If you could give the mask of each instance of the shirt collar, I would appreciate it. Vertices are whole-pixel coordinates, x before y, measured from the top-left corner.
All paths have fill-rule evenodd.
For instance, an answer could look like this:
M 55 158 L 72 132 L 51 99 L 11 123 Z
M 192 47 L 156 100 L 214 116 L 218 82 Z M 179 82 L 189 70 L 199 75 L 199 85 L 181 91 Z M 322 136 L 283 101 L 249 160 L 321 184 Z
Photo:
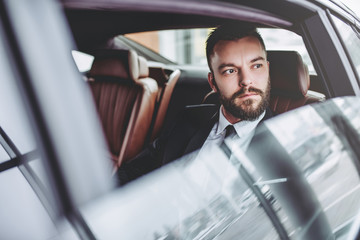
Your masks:
M 259 118 L 253 121 L 241 121 L 237 123 L 233 124 L 237 134 L 240 138 L 247 135 L 248 134 L 255 129 L 259 122 L 264 118 L 266 110 L 259 116 Z M 222 112 L 221 107 L 222 109 L 222 105 L 219 110 L 219 120 L 216 132 L 216 135 L 220 134 L 224 134 L 225 130 L 225 129 L 228 125 L 232 125 L 225 117 Z

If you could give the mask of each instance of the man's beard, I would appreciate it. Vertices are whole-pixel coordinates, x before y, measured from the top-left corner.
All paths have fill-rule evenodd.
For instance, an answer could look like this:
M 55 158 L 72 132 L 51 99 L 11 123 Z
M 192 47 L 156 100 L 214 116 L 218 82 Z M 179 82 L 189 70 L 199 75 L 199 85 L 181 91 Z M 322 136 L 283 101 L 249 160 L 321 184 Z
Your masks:
M 258 119 L 260 115 L 264 112 L 269 105 L 270 95 L 270 78 L 268 81 L 267 88 L 263 91 L 259 89 L 252 87 L 247 88 L 243 88 L 237 92 L 232 95 L 231 98 L 227 98 L 217 89 L 219 93 L 220 97 L 220 102 L 227 111 L 235 117 L 244 120 L 252 121 Z M 255 100 L 249 99 L 242 101 L 239 106 L 236 103 L 237 98 L 242 95 L 248 93 L 257 93 L 261 98 L 261 99 L 257 106 L 254 107 Z

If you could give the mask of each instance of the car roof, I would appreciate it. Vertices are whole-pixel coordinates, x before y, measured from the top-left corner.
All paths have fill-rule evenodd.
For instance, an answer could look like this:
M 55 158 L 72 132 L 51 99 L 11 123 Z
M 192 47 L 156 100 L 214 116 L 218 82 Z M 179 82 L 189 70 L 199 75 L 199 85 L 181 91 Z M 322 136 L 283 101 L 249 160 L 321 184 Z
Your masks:
M 106 0 L 102 1 L 90 0 L 62 0 L 63 7 L 74 35 L 76 41 L 80 47 L 101 43 L 106 39 L 113 36 L 121 34 L 154 30 L 186 28 L 194 28 L 205 27 L 210 28 L 226 22 L 235 20 L 242 24 L 248 25 L 249 24 L 259 27 L 278 27 L 291 29 L 295 32 L 297 27 L 295 23 L 299 20 L 314 14 L 314 10 L 289 2 L 280 1 L 282 8 L 280 12 L 276 4 L 269 4 L 266 2 L 259 3 L 258 1 L 242 1 L 241 5 L 227 1 L 201 1 L 187 0 L 183 1 L 165 0 L 156 0 L 152 1 L 140 0 L 127 1 L 121 0 Z
M 248 25 L 252 25 L 256 27 L 277 27 L 287 29 L 297 33 L 301 26 L 301 21 L 315 14 L 319 10 L 323 8 L 331 9 L 332 12 L 342 17 L 350 19 L 355 16 L 338 1 L 321 0 L 311 1 L 287 1 L 281 0 L 263 1 L 244 0 L 240 2 L 232 0 L 219 1 L 193 0 L 151 0 L 60 0 L 66 15 L 75 40 L 80 50 L 90 49 L 103 43 L 108 39 L 117 35 L 129 33 L 160 30 L 170 29 L 203 28 L 211 28 L 229 21 L 237 21 L 238 24 Z

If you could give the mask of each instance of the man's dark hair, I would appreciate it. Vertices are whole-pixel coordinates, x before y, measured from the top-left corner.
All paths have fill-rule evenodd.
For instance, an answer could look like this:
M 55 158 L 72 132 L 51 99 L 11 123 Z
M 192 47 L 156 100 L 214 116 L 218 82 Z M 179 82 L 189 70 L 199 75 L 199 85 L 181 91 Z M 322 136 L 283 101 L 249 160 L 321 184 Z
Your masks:
M 208 65 L 211 71 L 212 71 L 210 60 L 211 57 L 214 53 L 214 47 L 219 41 L 224 40 L 230 40 L 228 41 L 237 40 L 248 36 L 252 36 L 257 38 L 261 44 L 265 52 L 266 52 L 266 50 L 264 42 L 261 36 L 255 27 L 245 27 L 238 24 L 225 24 L 227 25 L 223 25 L 219 26 L 212 31 L 209 35 L 206 42 L 206 53 Z

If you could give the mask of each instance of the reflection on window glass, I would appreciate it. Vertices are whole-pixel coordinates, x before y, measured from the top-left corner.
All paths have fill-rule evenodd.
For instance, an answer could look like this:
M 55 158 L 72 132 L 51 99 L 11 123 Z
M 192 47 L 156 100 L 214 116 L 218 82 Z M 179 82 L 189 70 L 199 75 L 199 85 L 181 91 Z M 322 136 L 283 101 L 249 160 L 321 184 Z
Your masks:
M 38 158 L 29 162 L 29 164 L 31 168 L 36 174 L 37 179 L 41 182 L 38 182 L 39 185 L 46 194 L 48 194 L 52 192 L 52 189 L 50 188 L 50 184 L 47 178 L 47 174 L 45 171 L 45 169 L 42 162 L 40 158 Z
M 209 229 L 211 234 L 204 238 L 211 238 L 216 235 L 221 239 L 232 239 L 241 235 L 243 239 L 262 239 L 267 234 L 277 236 L 270 221 L 262 208 L 257 198 L 247 184 L 239 174 L 239 173 L 224 157 L 223 153 L 216 149 L 211 154 L 214 158 L 208 158 L 206 154 L 199 157 L 190 165 L 187 165 L 184 171 L 184 177 L 193 191 L 191 195 L 199 195 L 196 199 L 203 203 L 202 210 L 206 217 L 206 226 L 197 229 L 197 233 L 184 239 L 193 239 L 200 236 L 199 234 L 205 229 Z M 255 233 L 256 228 L 261 226 L 264 231 Z M 195 221 L 194 215 L 188 219 L 194 219 L 188 223 L 193 225 Z M 253 221 L 258 223 L 249 227 L 249 221 Z M 225 228 L 227 230 L 222 232 Z
M 0 211 L 2 220 L 0 225 L 1 239 L 56 239 L 59 234 L 58 230 L 44 207 L 43 207 L 36 194 L 24 177 L 24 175 L 20 172 L 18 168 L 13 168 L 0 173 L 0 190 L 1 194 L 0 203 L 1 209 Z
M 252 187 L 253 185 L 252 192 L 254 192 L 258 189 L 261 193 L 256 200 L 259 201 L 259 207 L 264 208 L 266 207 L 270 209 L 267 214 L 276 219 L 283 229 L 285 234 L 290 237 L 299 240 L 302 233 L 302 227 L 296 225 L 289 217 L 289 212 L 282 205 L 284 202 L 284 193 L 281 197 L 283 202 L 279 202 L 279 195 L 275 195 L 272 188 L 274 186 L 280 186 L 288 181 L 286 178 L 272 179 L 265 180 L 263 174 L 268 171 L 263 169 L 267 168 L 269 163 L 266 159 L 259 162 L 263 163 L 254 165 L 254 161 L 258 162 L 253 158 L 249 159 L 239 147 L 234 147 L 232 155 L 235 156 L 230 158 L 232 163 L 239 169 L 243 166 L 243 171 L 239 171 L 244 176 L 246 171 L 253 180 Z M 269 228 L 269 226 L 265 226 L 260 230 L 256 228 L 250 231 L 268 232 L 266 239 L 278 239 L 278 234 L 274 230 Z M 244 225 L 249 225 L 249 219 L 243 218 L 241 223 Z M 254 234 L 251 239 L 257 239 L 259 235 L 256 238 Z M 261 152 L 261 147 L 257 150 Z M 279 228 L 278 231 L 282 231 Z
M 2 144 L 11 157 L 23 160 L 19 164 L 18 168 L 16 168 L 17 161 L 13 161 L 14 165 L 6 165 L 0 175 L 5 174 L 8 172 L 18 170 L 22 173 L 20 180 L 28 183 L 26 184 L 31 184 L 35 192 L 39 187 L 36 174 L 40 173 L 43 183 L 47 183 L 50 182 L 42 177 L 44 172 L 45 172 L 44 165 L 38 163 L 38 167 L 33 169 L 26 164 L 39 157 L 36 152 L 36 142 L 32 131 L 33 127 L 26 112 L 26 105 L 23 101 L 24 99 L 17 85 L 17 79 L 15 79 L 15 74 L 10 70 L 15 69 L 9 66 L 11 61 L 7 61 L 5 57 L 1 57 L 0 61 L 0 110 L 1 114 L 0 119 L 0 125 L 2 132 Z M 10 158 L 5 155 L 3 147 L 0 147 L 0 161 Z M 0 44 L 0 52 L 6 53 L 1 47 L 3 47 L 2 43 Z M 8 181 L 4 186 L 10 186 Z M 15 187 L 14 192 L 18 191 Z M 9 167 L 11 169 L 6 169 L 5 167 Z M 40 188 L 43 189 L 41 184 Z M 21 200 L 26 201 L 26 199 Z
M 346 118 L 350 121 L 357 132 L 360 133 L 360 114 L 359 116 L 360 108 L 360 101 L 355 101 L 355 98 L 347 97 L 349 98 L 339 98 L 334 101 L 337 106 L 343 111 Z
M 349 54 L 358 74 L 360 74 L 360 42 L 359 35 L 352 28 L 352 27 L 348 25 L 344 22 L 338 19 L 337 17 L 333 16 L 333 19 L 339 31 L 340 35 L 341 39 L 342 38 L 346 48 L 347 48 Z
M 187 64 L 207 66 L 207 63 L 205 49 L 205 43 L 208 35 L 213 29 L 181 29 L 179 30 L 169 30 L 128 34 L 125 36 L 147 47 L 168 59 L 179 64 Z M 315 73 L 313 66 L 302 39 L 301 36 L 289 31 L 282 29 L 258 29 L 264 40 L 267 50 L 293 50 L 298 51 L 303 58 L 304 62 L 308 65 L 310 73 Z
M 211 155 L 216 157 L 209 158 L 205 156 L 197 156 L 196 160 L 189 163 L 183 162 L 178 162 L 178 169 L 181 173 L 182 183 L 177 190 L 181 192 L 180 197 L 176 197 L 172 202 L 175 205 L 184 209 L 182 213 L 183 218 L 177 223 L 172 226 L 168 226 L 164 228 L 171 230 L 158 232 L 163 237 L 173 234 L 179 237 L 179 239 L 211 239 L 215 237 L 218 239 L 234 239 L 241 235 L 241 239 L 262 239 L 266 236 L 273 236 L 269 239 L 277 239 L 277 235 L 272 224 L 258 200 L 252 191 L 236 169 L 226 158 L 220 149 L 213 149 Z M 256 231 L 261 227 L 262 231 Z
M 8 155 L 1 145 L 0 146 L 0 163 L 1 163 L 10 159 L 9 155 Z
M 331 124 L 332 118 L 326 119 L 325 116 L 320 116 L 314 108 L 309 106 L 298 110 L 293 111 L 292 114 L 285 114 L 277 118 L 276 121 L 270 121 L 266 123 L 271 132 L 284 147 L 301 170 L 315 192 L 333 230 L 336 234 L 340 232 L 344 234 L 343 228 L 347 226 L 355 216 L 360 206 L 360 183 L 359 174 L 353 160 L 354 156 L 352 151 L 347 144 L 344 143 L 340 135 L 335 131 Z M 345 98 L 332 100 L 339 106 L 345 116 L 349 117 L 359 131 L 359 120 L 357 116 L 360 109 L 360 100 L 350 102 Z M 329 109 L 323 111 L 331 113 L 334 109 L 334 105 L 328 105 Z
M 26 121 L 27 117 L 24 113 L 24 108 L 22 108 L 23 105 L 14 93 L 14 89 L 10 88 L 8 83 L 4 79 L 4 77 L 1 77 L 0 83 L 2 87 L 0 89 L 0 113 L 1 111 L 0 124 L 1 128 L 5 131 L 8 136 L 14 143 L 18 149 L 21 153 L 25 153 L 35 149 L 35 142 L 32 135 L 28 121 Z
M 198 156 L 196 152 L 176 162 L 170 164 L 135 182 L 127 188 L 120 189 L 116 199 L 112 199 L 102 206 L 98 204 L 89 207 L 83 211 L 84 215 L 99 239 L 106 239 L 112 236 L 119 236 L 123 239 L 240 239 L 264 239 L 279 239 L 277 232 L 257 198 L 234 166 L 230 162 L 220 148 L 213 148 L 211 154 L 213 158 Z M 129 228 L 128 225 L 136 225 L 136 228 Z M 264 193 L 269 194 L 265 186 Z M 139 217 L 135 212 L 142 213 Z M 101 219 L 98 215 L 101 210 Z M 110 223 L 116 221 L 116 225 Z

